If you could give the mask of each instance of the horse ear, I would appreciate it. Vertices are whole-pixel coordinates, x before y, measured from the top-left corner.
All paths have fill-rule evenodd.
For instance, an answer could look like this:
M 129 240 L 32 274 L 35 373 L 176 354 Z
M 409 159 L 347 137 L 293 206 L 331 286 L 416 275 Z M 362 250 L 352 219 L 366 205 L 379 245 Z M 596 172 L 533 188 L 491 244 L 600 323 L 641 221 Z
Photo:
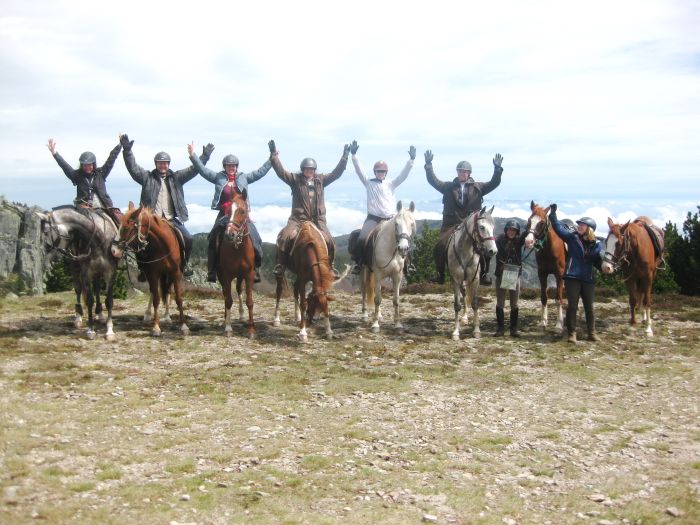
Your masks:
M 131 201 L 129 201 L 128 208 L 129 212 L 130 211 L 134 209 L 134 203 Z
M 609 216 L 607 219 L 607 223 L 609 228 L 612 228 L 613 224 L 614 224 L 611 218 Z
M 533 201 L 535 200 L 531 200 L 530 207 L 532 212 L 533 210 L 534 212 L 535 207 L 537 206 L 535 202 Z
M 549 206 L 548 207 L 544 209 L 544 213 L 547 214 L 548 214 L 551 208 L 551 205 Z M 534 207 L 533 210 L 534 212 Z
M 397 208 L 396 206 L 397 212 L 400 211 L 401 211 L 402 207 L 402 202 L 400 199 L 397 203 Z
M 415 210 L 415 205 L 414 201 L 411 201 L 409 206 L 409 210 L 412 212 L 416 211 Z
M 36 212 L 35 210 L 35 215 L 43 222 L 49 220 L 50 214 L 51 213 L 46 213 Z
M 492 205 L 492 206 L 487 213 L 488 215 L 492 215 L 492 213 L 495 207 L 495 205 Z

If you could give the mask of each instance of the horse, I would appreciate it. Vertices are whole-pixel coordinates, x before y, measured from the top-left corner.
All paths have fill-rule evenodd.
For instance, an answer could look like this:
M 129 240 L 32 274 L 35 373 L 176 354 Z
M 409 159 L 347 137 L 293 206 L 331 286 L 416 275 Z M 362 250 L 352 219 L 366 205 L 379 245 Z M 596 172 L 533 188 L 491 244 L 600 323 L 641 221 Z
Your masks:
M 329 295 L 334 281 L 327 246 L 321 231 L 310 220 L 302 223 L 293 244 L 288 260 L 287 268 L 297 276 L 294 284 L 295 316 L 300 328 L 298 336 L 303 343 L 308 341 L 306 326 L 311 323 L 316 312 L 320 312 L 324 318 L 326 337 L 331 340 L 333 334 L 330 323 L 329 312 L 329 302 L 334 299 Z M 280 326 L 279 304 L 284 282 L 284 275 L 277 275 L 276 302 L 273 322 L 273 326 Z M 311 291 L 306 296 L 306 284 L 311 282 Z
M 249 208 L 247 202 L 247 192 L 245 188 L 242 193 L 234 195 L 232 202 L 231 215 L 220 245 L 218 259 L 217 275 L 222 288 L 225 304 L 225 313 L 224 326 L 226 335 L 232 335 L 231 316 L 231 308 L 233 303 L 232 292 L 232 280 L 236 277 L 236 292 L 238 297 L 239 311 L 239 321 L 245 322 L 241 292 L 242 286 L 242 281 L 245 280 L 246 290 L 246 304 L 248 311 L 248 321 L 247 325 L 249 338 L 254 340 L 256 332 L 253 316 L 253 287 L 255 272 L 255 255 L 253 245 L 248 226 L 249 220 Z
M 149 285 L 151 299 L 144 318 L 146 323 L 149 319 L 151 304 L 153 309 L 151 335 L 155 337 L 161 336 L 160 319 L 158 310 L 161 298 L 167 306 L 172 285 L 179 314 L 180 331 L 184 335 L 189 335 L 189 329 L 185 323 L 183 303 L 183 276 L 181 268 L 182 255 L 180 246 L 173 227 L 164 219 L 154 215 L 151 209 L 147 207 L 135 208 L 131 201 L 127 211 L 123 216 L 119 230 L 112 244 L 112 253 L 117 258 L 121 258 L 127 250 L 134 252 L 141 264 Z
M 642 322 L 646 321 L 646 328 L 645 332 L 647 337 L 653 337 L 651 314 L 652 294 L 652 286 L 657 272 L 657 256 L 652 238 L 645 225 L 653 227 L 653 222 L 647 217 L 641 216 L 622 225 L 613 222 L 609 217 L 607 221 L 609 232 L 604 245 L 605 251 L 601 268 L 604 273 L 612 274 L 618 267 L 621 271 L 623 280 L 627 287 L 629 299 L 630 321 L 630 326 L 636 325 L 635 309 L 643 306 L 642 317 Z
M 402 207 L 400 200 L 397 205 L 397 214 L 390 219 L 381 223 L 376 229 L 370 265 L 363 265 L 361 279 L 362 307 L 363 320 L 368 321 L 367 305 L 373 302 L 375 307 L 372 328 L 373 333 L 379 332 L 380 305 L 382 300 L 381 293 L 381 282 L 386 277 L 391 277 L 393 284 L 394 327 L 399 330 L 403 328 L 400 317 L 399 306 L 399 291 L 405 260 L 416 232 L 416 223 L 414 215 L 415 205 L 412 201 L 408 209 Z
M 532 200 L 530 206 L 532 213 L 528 219 L 526 236 L 524 240 L 524 247 L 530 251 L 526 256 L 527 258 L 534 248 L 536 252 L 536 258 L 540 285 L 541 313 L 541 324 L 544 331 L 547 327 L 548 320 L 547 301 L 547 281 L 550 274 L 554 275 L 556 282 L 556 298 L 558 303 L 557 318 L 555 329 L 558 333 L 562 333 L 564 325 L 564 310 L 563 306 L 564 296 L 564 278 L 566 259 L 566 246 L 562 239 L 558 236 L 552 227 L 548 217 L 550 207 L 542 208 Z
M 67 262 L 71 272 L 76 296 L 74 326 L 79 330 L 82 326 L 83 310 L 80 297 L 85 299 L 88 315 L 87 339 L 95 339 L 93 308 L 95 317 L 103 321 L 102 305 L 100 301 L 100 292 L 102 283 L 106 285 L 105 302 L 107 313 L 105 339 L 112 342 L 115 338 L 112 316 L 113 300 L 113 288 L 116 275 L 117 259 L 113 257 L 110 251 L 111 242 L 117 231 L 116 225 L 107 215 L 88 208 L 77 209 L 72 206 L 61 206 L 45 214 L 37 213 L 41 221 L 42 235 L 45 250 L 50 258 L 62 257 Z
M 468 215 L 457 227 L 448 242 L 447 251 L 448 268 L 451 276 L 454 296 L 455 323 L 452 337 L 455 341 L 459 340 L 460 328 L 460 310 L 464 311 L 461 320 L 465 325 L 468 321 L 467 306 L 467 299 L 470 303 L 473 311 L 474 321 L 473 336 L 478 339 L 481 335 L 479 323 L 477 290 L 479 285 L 479 267 L 480 253 L 487 257 L 492 257 L 497 251 L 494 234 L 494 221 L 492 214 L 494 207 L 486 211 L 485 207 Z

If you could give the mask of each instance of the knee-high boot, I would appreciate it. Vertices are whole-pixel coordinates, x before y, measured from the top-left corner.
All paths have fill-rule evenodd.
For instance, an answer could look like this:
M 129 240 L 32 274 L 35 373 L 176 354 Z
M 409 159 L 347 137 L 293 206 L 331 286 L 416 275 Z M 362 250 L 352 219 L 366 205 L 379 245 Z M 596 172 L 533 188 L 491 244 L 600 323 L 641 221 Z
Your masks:
M 510 335 L 513 337 L 520 337 L 518 325 L 519 312 L 519 308 L 511 308 L 510 317 Z
M 505 326 L 504 307 L 500 307 L 496 306 L 496 312 L 497 328 L 494 334 L 495 337 L 500 337 L 504 336 L 504 324 Z

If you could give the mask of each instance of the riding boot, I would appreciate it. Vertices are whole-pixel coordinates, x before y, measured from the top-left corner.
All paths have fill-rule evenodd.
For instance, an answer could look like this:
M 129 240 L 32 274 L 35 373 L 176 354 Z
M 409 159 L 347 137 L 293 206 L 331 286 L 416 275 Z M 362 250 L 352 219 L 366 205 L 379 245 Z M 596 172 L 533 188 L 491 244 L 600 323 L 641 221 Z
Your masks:
M 440 284 L 444 284 L 445 280 L 446 249 L 441 237 L 433 248 L 433 254 L 436 271 L 436 274 L 430 278 L 430 282 Z
M 513 337 L 520 337 L 518 326 L 519 308 L 511 308 L 510 317 L 510 335 Z
M 568 333 L 568 339 L 567 339 L 569 343 L 577 343 L 576 326 L 576 312 L 569 312 L 567 309 L 566 320 L 566 325 Z
M 495 337 L 500 337 L 504 336 L 504 323 L 505 325 L 504 308 L 500 307 L 496 306 L 496 312 L 497 328 L 494 334 Z
M 480 284 L 486 286 L 492 286 L 492 281 L 488 274 L 489 269 L 490 265 L 490 258 L 486 258 L 482 255 L 480 255 L 480 266 L 481 270 L 480 275 Z
M 285 254 L 279 246 L 277 246 L 275 263 L 275 266 L 273 270 L 273 274 L 278 277 L 284 276 L 285 270 Z
M 213 231 L 210 235 L 207 250 L 207 281 L 213 283 L 217 281 L 216 262 L 217 250 L 216 248 L 217 240 L 216 236 Z
M 595 328 L 595 324 L 594 320 L 591 320 L 591 322 L 587 323 L 588 340 L 594 342 L 598 342 L 602 339 L 596 334 Z
M 335 280 L 339 279 L 340 274 L 334 265 L 335 251 L 335 244 L 331 241 L 332 242 L 327 242 L 328 252 L 329 255 L 330 269 L 332 273 Z

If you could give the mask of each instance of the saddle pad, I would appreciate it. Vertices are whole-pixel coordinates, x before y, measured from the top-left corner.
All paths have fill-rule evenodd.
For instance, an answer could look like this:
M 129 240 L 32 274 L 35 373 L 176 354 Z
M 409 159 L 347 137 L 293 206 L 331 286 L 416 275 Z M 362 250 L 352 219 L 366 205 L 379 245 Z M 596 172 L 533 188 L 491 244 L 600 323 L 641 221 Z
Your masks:
M 657 258 L 662 256 L 664 252 L 665 248 L 664 233 L 662 229 L 655 225 L 650 225 L 644 222 L 640 221 L 638 223 L 644 226 L 651 239 L 655 252 Z

